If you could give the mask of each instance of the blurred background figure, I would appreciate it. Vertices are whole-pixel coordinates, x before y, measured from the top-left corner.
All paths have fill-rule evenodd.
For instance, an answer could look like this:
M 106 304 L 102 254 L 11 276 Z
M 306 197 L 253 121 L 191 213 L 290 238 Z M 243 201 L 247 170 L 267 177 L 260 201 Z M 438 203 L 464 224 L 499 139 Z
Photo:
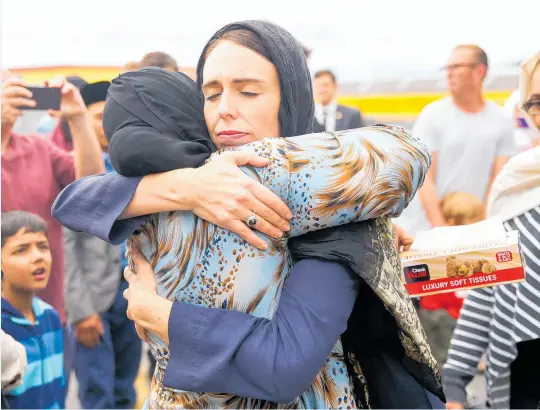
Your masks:
M 421 230 L 445 225 L 446 221 L 441 208 L 441 198 L 450 192 L 459 191 L 468 192 L 484 203 L 489 193 L 492 182 L 509 158 L 517 152 L 514 140 L 512 121 L 500 106 L 484 98 L 483 85 L 488 69 L 488 56 L 478 45 L 459 45 L 453 50 L 445 67 L 449 96 L 427 105 L 420 114 L 413 127 L 413 134 L 427 144 L 433 155 L 432 165 L 421 190 L 404 214 L 410 221 L 406 226 L 414 230 L 413 234 Z
M 73 338 L 66 318 L 64 293 L 65 263 L 64 259 L 63 226 L 51 216 L 51 206 L 61 190 L 76 179 L 93 174 L 103 172 L 104 168 L 97 138 L 93 130 L 88 112 L 78 89 L 60 77 L 50 85 L 60 89 L 60 110 L 49 113 L 52 117 L 65 120 L 73 138 L 73 155 L 56 147 L 49 139 L 33 135 L 14 133 L 14 126 L 24 112 L 36 104 L 26 82 L 14 76 L 8 77 L 2 84 L 2 126 L 1 130 L 2 148 L 2 193 L 1 204 L 2 212 L 15 211 L 26 211 L 37 215 L 47 221 L 47 231 L 52 257 L 51 275 L 46 288 L 40 291 L 38 296 L 51 305 L 58 313 L 63 326 L 65 375 L 70 375 L 73 356 Z
M 534 131 L 529 124 L 520 106 L 520 94 L 519 90 L 515 90 L 510 96 L 506 102 L 504 107 L 507 112 L 514 120 L 514 135 L 517 148 L 519 152 L 529 149 L 537 145 L 539 141 Z
M 139 64 L 137 68 L 149 66 L 153 66 L 162 68 L 167 70 L 177 72 L 179 68 L 176 60 L 166 53 L 158 51 L 148 53 L 143 57 Z
M 420 303 L 419 316 L 428 338 L 432 351 L 440 366 L 445 364 L 452 334 L 462 306 L 465 293 L 461 292 L 449 292 L 441 294 L 420 297 Z M 483 203 L 475 196 L 466 192 L 453 192 L 446 195 L 441 202 L 441 211 L 448 226 L 457 226 L 473 224 L 479 222 L 484 219 L 485 212 Z
M 454 331 L 447 362 L 444 367 L 443 380 L 448 409 L 461 409 L 468 406 L 466 388 L 474 376 L 481 357 L 486 355 L 486 364 L 487 408 L 504 409 L 536 409 L 540 404 L 540 324 L 538 320 L 540 312 L 540 147 L 535 147 L 519 154 L 509 161 L 496 179 L 489 199 L 488 216 L 495 216 L 503 220 L 506 230 L 519 231 L 522 251 L 526 261 L 526 282 L 470 290 L 467 295 Z M 523 64 L 520 82 L 520 108 L 539 137 L 540 122 L 540 52 Z
M 131 409 L 135 407 L 136 399 L 134 383 L 138 373 L 142 349 L 142 344 L 137 335 L 133 324 L 126 316 L 127 302 L 122 295 L 127 286 L 122 274 L 123 268 L 128 265 L 125 256 L 125 243 L 120 248 L 83 232 L 74 232 L 65 228 L 66 264 L 66 310 L 76 341 L 74 360 L 74 369 L 78 382 L 80 402 L 83 408 L 94 409 Z M 111 83 L 106 80 L 82 85 L 81 94 L 89 113 L 95 133 L 99 141 L 106 172 L 114 172 L 108 154 L 108 142 L 103 129 L 103 114 L 108 89 Z
M 59 120 L 48 116 L 46 117 L 50 118 L 55 121 L 56 125 L 52 132 L 50 136 L 51 141 L 60 148 L 65 151 L 70 152 L 73 150 L 73 144 L 71 132 L 68 124 L 66 119 L 63 118 Z M 66 78 L 67 82 L 71 83 L 79 90 L 87 84 L 85 80 L 80 77 L 76 76 L 70 76 Z M 43 119 L 46 121 L 46 118 Z
M 138 61 L 130 61 L 123 66 L 123 70 L 124 72 L 135 71 L 139 68 L 140 68 L 140 62 Z
M 363 122 L 361 114 L 358 109 L 343 106 L 338 104 L 336 100 L 337 92 L 337 85 L 336 78 L 332 71 L 328 70 L 323 70 L 315 73 L 314 80 L 314 92 L 317 103 L 315 107 L 315 111 L 314 132 L 333 131 L 338 131 L 350 129 L 359 128 L 363 126 Z

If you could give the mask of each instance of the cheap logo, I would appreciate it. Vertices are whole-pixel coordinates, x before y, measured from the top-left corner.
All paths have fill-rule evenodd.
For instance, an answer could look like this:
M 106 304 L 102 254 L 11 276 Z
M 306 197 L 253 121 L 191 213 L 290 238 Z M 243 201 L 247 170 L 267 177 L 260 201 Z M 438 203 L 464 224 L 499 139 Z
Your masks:
M 419 282 L 426 281 L 430 279 L 429 267 L 425 264 L 421 265 L 417 265 L 404 268 L 404 272 L 405 278 L 407 283 L 414 283 Z

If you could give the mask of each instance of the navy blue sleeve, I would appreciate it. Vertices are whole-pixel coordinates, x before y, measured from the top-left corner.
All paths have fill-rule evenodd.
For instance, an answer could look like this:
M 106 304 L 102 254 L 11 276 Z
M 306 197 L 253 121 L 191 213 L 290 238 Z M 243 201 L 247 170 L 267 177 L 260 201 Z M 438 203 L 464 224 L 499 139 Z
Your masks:
M 57 197 L 52 207 L 52 216 L 69 229 L 79 232 L 86 232 L 112 244 L 118 245 L 125 241 L 132 233 L 146 221 L 147 216 L 138 217 L 124 220 L 117 220 L 129 203 L 143 177 L 125 177 L 113 172 L 114 173 L 92 175 L 80 179 L 67 186 Z
M 323 365 L 340 335 L 344 332 L 357 295 L 357 277 L 348 268 L 336 263 L 317 260 L 303 260 L 294 265 L 284 286 L 277 310 L 271 320 L 236 311 L 204 307 L 178 302 L 174 302 L 169 320 L 170 357 L 164 376 L 164 386 L 178 390 L 227 393 L 283 403 L 290 402 L 303 393 L 311 384 Z

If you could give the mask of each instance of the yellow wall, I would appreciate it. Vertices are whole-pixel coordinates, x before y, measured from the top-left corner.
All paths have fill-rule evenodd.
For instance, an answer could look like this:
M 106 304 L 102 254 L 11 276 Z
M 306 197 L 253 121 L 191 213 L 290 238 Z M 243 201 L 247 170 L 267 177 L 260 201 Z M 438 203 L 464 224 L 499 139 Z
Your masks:
M 364 114 L 375 117 L 396 118 L 415 118 L 426 105 L 447 95 L 444 93 L 418 93 L 416 94 L 371 95 L 359 96 L 342 96 L 338 99 L 340 104 L 357 108 L 361 110 Z M 485 94 L 486 98 L 502 105 L 510 95 L 512 91 L 490 91 Z
M 426 105 L 446 95 L 445 93 L 434 92 L 434 93 L 399 94 L 385 95 L 360 95 L 340 96 L 339 103 L 345 105 L 358 108 L 367 116 L 383 119 L 396 119 L 407 120 L 414 119 Z M 108 80 L 112 80 L 122 71 L 122 67 L 86 66 L 72 67 L 42 67 L 11 70 L 13 74 L 21 76 L 28 82 L 34 84 L 41 84 L 46 80 L 59 76 L 77 75 L 89 82 Z M 502 105 L 511 94 L 511 91 L 491 91 L 486 93 L 486 98 Z M 192 76 L 192 69 L 186 69 L 186 73 Z
M 36 68 L 10 69 L 10 72 L 15 75 L 23 77 L 25 81 L 31 84 L 42 84 L 47 80 L 60 76 L 80 76 L 88 82 L 105 81 L 109 81 L 116 77 L 123 69 L 120 67 L 110 67 L 70 66 L 62 67 L 42 67 Z

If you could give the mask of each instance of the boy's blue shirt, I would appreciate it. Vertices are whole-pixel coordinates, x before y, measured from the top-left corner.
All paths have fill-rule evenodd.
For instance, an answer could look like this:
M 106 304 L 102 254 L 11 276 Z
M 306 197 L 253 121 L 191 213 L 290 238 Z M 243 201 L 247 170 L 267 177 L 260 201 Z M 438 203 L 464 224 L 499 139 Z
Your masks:
M 36 297 L 32 300 L 32 308 L 37 321 L 33 323 L 27 319 L 6 300 L 2 297 L 2 321 L 1 325 L 2 329 L 25 347 L 27 358 L 27 365 L 23 378 L 23 383 L 11 391 L 4 394 L 11 408 L 25 408 L 56 409 L 65 407 L 66 385 L 64 370 L 63 345 L 63 328 L 58 313 L 49 305 Z

